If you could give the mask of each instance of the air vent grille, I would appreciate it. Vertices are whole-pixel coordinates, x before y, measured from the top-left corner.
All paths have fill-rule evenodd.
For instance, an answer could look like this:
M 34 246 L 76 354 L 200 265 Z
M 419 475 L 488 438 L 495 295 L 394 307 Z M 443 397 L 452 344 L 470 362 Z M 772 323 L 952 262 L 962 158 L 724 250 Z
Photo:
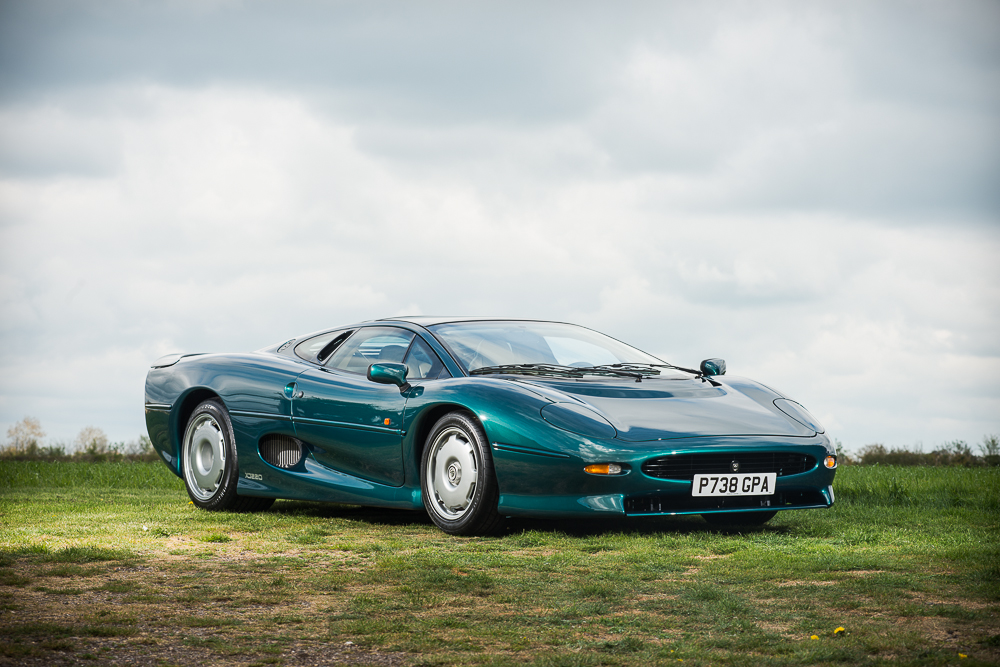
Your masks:
M 714 453 L 680 454 L 666 456 L 648 460 L 642 464 L 642 472 L 652 477 L 671 480 L 690 481 L 695 474 L 718 474 L 775 472 L 780 477 L 803 473 L 814 468 L 817 460 L 811 455 L 791 452 L 712 452 Z
M 260 455 L 266 462 L 274 466 L 285 469 L 292 469 L 302 461 L 302 445 L 296 438 L 284 435 L 269 435 L 261 439 L 259 446 Z

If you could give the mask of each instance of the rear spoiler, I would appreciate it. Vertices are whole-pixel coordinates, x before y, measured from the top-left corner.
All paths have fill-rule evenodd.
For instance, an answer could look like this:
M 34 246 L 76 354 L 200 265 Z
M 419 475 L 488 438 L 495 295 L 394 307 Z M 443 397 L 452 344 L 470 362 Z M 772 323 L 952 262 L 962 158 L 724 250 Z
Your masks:
M 208 353 L 199 353 L 181 354 L 175 353 L 162 356 L 151 364 L 151 368 L 155 369 L 160 368 L 165 368 L 174 365 L 183 358 L 203 355 Z

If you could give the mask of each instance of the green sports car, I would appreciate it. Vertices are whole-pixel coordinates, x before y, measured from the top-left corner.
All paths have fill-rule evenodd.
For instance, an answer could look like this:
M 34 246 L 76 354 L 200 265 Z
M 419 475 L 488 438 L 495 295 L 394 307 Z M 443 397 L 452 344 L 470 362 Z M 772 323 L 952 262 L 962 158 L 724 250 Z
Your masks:
M 144 386 L 146 422 L 154 447 L 171 470 L 183 479 L 193 503 L 208 510 L 265 510 L 277 497 L 394 508 L 423 509 L 444 532 L 458 535 L 493 534 L 512 516 L 596 518 L 700 514 L 711 523 L 756 526 L 781 510 L 831 507 L 836 452 L 818 421 L 800 404 L 759 382 L 725 375 L 725 361 L 707 358 L 697 370 L 675 366 L 596 331 L 567 323 L 475 318 L 409 317 L 364 322 L 308 334 L 250 353 L 169 355 L 154 362 Z

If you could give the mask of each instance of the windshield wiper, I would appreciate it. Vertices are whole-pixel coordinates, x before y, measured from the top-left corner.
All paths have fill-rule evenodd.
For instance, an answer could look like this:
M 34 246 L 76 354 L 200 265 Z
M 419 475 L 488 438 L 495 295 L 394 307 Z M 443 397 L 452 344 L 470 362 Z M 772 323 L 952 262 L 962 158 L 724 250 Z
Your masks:
M 666 363 L 662 364 L 632 363 L 619 363 L 593 367 L 594 368 L 624 369 L 630 371 L 647 372 L 651 375 L 653 374 L 652 369 L 664 368 L 669 369 L 676 370 L 691 374 L 703 382 L 707 382 L 713 386 L 721 386 L 719 382 L 711 377 L 707 376 L 701 371 L 678 366 Z M 658 369 L 654 374 L 659 374 Z
M 553 375 L 576 378 L 581 378 L 587 375 L 600 375 L 636 378 L 637 383 L 641 381 L 642 377 L 650 374 L 649 370 L 637 370 L 621 368 L 615 368 L 611 366 L 577 367 L 538 363 L 530 363 L 528 364 L 511 364 L 481 367 L 470 371 L 470 375 L 501 374 L 514 374 L 540 376 Z
M 699 376 L 704 375 L 701 371 L 686 368 L 667 363 L 656 364 L 644 363 L 615 363 L 589 367 L 586 368 L 603 369 L 620 369 L 648 373 L 651 375 L 659 374 L 659 370 L 652 370 L 663 368 L 681 371 Z
M 651 364 L 638 364 L 617 363 L 592 366 L 576 367 L 586 374 L 623 376 L 636 378 L 636 382 L 641 382 L 643 378 L 659 375 L 660 371 Z

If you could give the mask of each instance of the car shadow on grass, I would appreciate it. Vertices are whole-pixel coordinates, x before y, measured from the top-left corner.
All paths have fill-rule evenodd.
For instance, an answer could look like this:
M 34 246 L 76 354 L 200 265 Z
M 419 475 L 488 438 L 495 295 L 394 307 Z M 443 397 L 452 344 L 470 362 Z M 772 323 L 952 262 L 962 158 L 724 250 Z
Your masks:
M 574 537 L 592 537 L 611 534 L 649 535 L 660 533 L 669 533 L 678 535 L 711 533 L 722 534 L 739 534 L 762 533 L 784 534 L 794 531 L 788 526 L 719 527 L 708 524 L 698 514 L 673 517 L 651 517 L 592 520 L 573 520 L 509 519 L 507 525 L 507 534 L 518 534 L 530 531 L 546 533 L 560 533 Z
M 419 511 L 369 507 L 305 501 L 282 500 L 275 503 L 266 513 L 271 514 L 313 517 L 323 519 L 340 519 L 363 522 L 376 526 L 406 526 L 433 525 L 426 513 Z
M 714 526 L 707 523 L 698 515 L 632 517 L 608 519 L 547 519 L 511 518 L 507 520 L 502 533 L 498 537 L 521 534 L 527 532 L 558 533 L 574 537 L 592 537 L 611 534 L 625 534 L 646 535 L 660 533 L 684 534 L 701 533 L 713 533 L 723 535 L 767 533 L 772 534 L 789 534 L 794 532 L 794 526 L 775 525 L 728 527 Z M 280 501 L 270 509 L 269 513 L 314 517 L 324 519 L 341 519 L 365 523 L 375 527 L 434 527 L 428 515 L 421 511 L 379 508 L 304 501 Z

